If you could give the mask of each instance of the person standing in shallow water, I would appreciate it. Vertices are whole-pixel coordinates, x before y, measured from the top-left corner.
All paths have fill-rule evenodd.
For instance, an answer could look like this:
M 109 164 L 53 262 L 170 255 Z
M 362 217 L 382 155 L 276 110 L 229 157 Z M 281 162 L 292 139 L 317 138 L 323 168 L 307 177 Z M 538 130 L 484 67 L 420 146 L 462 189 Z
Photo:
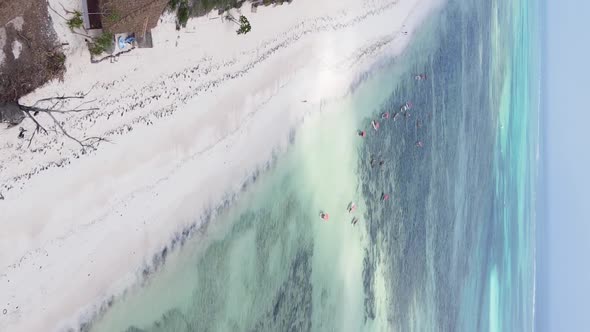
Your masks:
M 370 161 L 370 165 L 372 169 L 375 165 L 376 163 L 377 162 L 375 158 L 371 157 Z
M 372 120 L 371 123 L 372 126 L 375 131 L 378 131 L 379 127 L 379 122 L 375 120 Z

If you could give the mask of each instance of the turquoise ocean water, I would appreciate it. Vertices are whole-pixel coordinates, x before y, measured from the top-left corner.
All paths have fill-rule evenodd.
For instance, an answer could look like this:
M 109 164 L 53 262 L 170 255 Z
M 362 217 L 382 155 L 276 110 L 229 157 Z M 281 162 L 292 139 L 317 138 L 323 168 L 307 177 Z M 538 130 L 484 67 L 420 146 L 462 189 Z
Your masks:
M 375 68 L 347 97 L 324 106 L 338 110 L 313 117 L 295 134 L 291 147 L 241 194 L 236 202 L 184 243 L 180 250 L 164 250 L 165 265 L 147 277 L 143 285 L 113 302 L 109 309 L 88 327 L 92 331 L 519 331 L 532 331 L 534 318 L 535 192 L 538 154 L 539 64 L 538 5 L 528 0 L 503 1 L 450 0 L 443 9 L 428 19 L 404 54 Z M 359 206 L 352 215 L 345 210 L 351 200 Z M 320 211 L 330 212 L 330 221 L 324 222 L 318 217 Z M 380 120 L 380 131 L 371 130 L 370 120 Z M 409 112 L 399 112 L 406 101 L 413 103 Z M 416 73 L 426 73 L 427 80 L 414 80 Z M 367 130 L 366 139 L 355 135 L 358 129 Z M 381 200 L 382 192 L 391 195 L 388 201 Z M 390 112 L 390 119 L 380 119 L 383 112 Z M 356 226 L 350 223 L 354 215 L 360 219 Z

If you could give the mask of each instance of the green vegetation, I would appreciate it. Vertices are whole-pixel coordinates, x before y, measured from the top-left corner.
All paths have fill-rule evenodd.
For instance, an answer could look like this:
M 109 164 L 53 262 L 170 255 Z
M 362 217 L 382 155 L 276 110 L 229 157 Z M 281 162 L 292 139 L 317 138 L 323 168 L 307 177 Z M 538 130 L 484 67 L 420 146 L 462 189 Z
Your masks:
M 240 28 L 236 31 L 238 35 L 241 34 L 245 34 L 251 31 L 251 27 L 250 23 L 246 17 L 242 15 L 241 15 L 239 19 Z
M 277 4 L 281 5 L 282 4 L 285 2 L 291 2 L 287 0 L 263 0 L 263 5 L 268 6 L 268 5 Z
M 214 10 L 218 10 L 221 12 L 226 12 L 233 8 L 239 8 L 247 0 L 168 0 L 168 6 L 169 10 L 176 13 L 177 21 L 177 29 L 185 27 L 190 17 L 196 17 L 204 15 Z M 239 21 L 233 20 L 236 23 L 240 25 L 240 27 L 237 31 L 238 34 L 245 34 L 251 31 L 251 26 L 246 17 L 241 16 Z M 291 2 L 288 0 L 263 0 L 262 4 L 266 5 L 275 4 L 281 4 L 285 2 Z
M 171 11 L 176 11 L 181 1 L 182 0 L 169 0 L 168 6 Z
M 46 68 L 48 72 L 51 76 L 58 76 L 62 75 L 65 71 L 65 63 L 66 57 L 60 50 L 56 50 L 47 54 Z
M 177 31 L 182 27 L 186 27 L 187 22 L 191 15 L 191 7 L 189 4 L 189 0 L 169 0 L 168 7 L 171 11 L 176 13 L 177 20 L 176 25 Z
M 245 0 L 189 0 L 192 2 L 193 14 L 195 16 L 199 16 L 204 15 L 216 9 L 226 11 L 232 8 L 237 8 L 241 6 L 241 4 L 245 2 Z
M 121 20 L 121 15 L 116 11 L 114 11 L 110 13 L 106 16 L 107 21 L 108 21 L 112 23 L 119 22 L 117 21 Z
M 177 12 L 177 16 L 178 24 L 182 27 L 186 27 L 186 25 L 190 16 L 190 10 L 187 1 L 181 1 L 178 8 Z
M 220 11 L 227 11 L 233 8 L 238 8 L 248 1 L 244 0 L 188 0 L 193 2 L 192 6 L 194 15 L 197 16 L 205 15 L 211 11 L 217 9 Z M 289 3 L 294 0 L 262 0 L 262 3 L 257 2 L 256 4 L 252 3 L 257 6 L 262 5 L 267 6 L 276 4 L 281 5 L 284 3 Z
M 74 11 L 73 13 L 73 17 L 72 17 L 67 20 L 67 24 L 68 26 L 71 30 L 76 29 L 82 28 L 83 24 L 83 21 L 81 12 L 77 11 Z
M 95 38 L 90 42 L 89 46 L 89 50 L 92 55 L 99 55 L 106 51 L 112 47 L 114 43 L 114 35 L 110 33 L 104 32 L 100 35 L 100 36 Z

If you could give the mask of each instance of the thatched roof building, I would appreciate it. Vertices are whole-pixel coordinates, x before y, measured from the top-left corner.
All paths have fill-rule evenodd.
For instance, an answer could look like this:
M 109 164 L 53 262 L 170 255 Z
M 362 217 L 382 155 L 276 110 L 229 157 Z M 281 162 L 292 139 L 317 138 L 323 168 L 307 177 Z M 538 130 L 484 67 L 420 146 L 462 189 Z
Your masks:
M 155 28 L 160 17 L 166 8 L 169 0 L 100 0 L 101 10 L 107 14 L 102 16 L 102 24 L 103 30 L 113 33 L 121 33 L 132 32 L 141 37 L 145 32 Z
M 139 42 L 145 38 L 150 38 L 149 33 L 157 24 L 160 17 L 168 5 L 168 0 L 83 0 L 87 28 L 101 28 L 105 31 L 115 34 L 120 33 L 133 33 Z

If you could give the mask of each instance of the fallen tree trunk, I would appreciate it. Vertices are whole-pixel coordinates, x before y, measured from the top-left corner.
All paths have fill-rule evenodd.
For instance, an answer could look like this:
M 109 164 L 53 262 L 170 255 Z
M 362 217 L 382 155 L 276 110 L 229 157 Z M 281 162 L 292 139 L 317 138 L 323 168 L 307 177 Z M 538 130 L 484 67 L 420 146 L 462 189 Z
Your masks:
M 88 108 L 84 106 L 96 100 L 84 101 L 90 90 L 87 93 L 73 96 L 61 96 L 39 99 L 32 106 L 21 105 L 19 102 L 0 104 L 0 122 L 7 123 L 10 127 L 20 124 L 25 118 L 29 118 L 35 125 L 35 129 L 32 132 L 28 140 L 28 146 L 30 146 L 34 137 L 38 133 L 48 134 L 48 129 L 58 134 L 60 134 L 77 143 L 84 149 L 88 148 L 95 149 L 97 144 L 104 141 L 109 141 L 102 137 L 98 136 L 79 138 L 71 135 L 64 127 L 61 121 L 56 118 L 56 114 L 61 114 L 85 112 L 91 112 L 99 109 L 92 107 Z M 45 114 L 50 120 L 49 127 L 45 128 L 37 118 L 41 114 Z M 64 106 L 66 101 L 75 99 L 83 101 L 74 108 L 68 108 Z M 21 128 L 18 138 L 24 138 L 24 133 L 28 130 Z M 47 106 L 39 106 L 44 104 Z

